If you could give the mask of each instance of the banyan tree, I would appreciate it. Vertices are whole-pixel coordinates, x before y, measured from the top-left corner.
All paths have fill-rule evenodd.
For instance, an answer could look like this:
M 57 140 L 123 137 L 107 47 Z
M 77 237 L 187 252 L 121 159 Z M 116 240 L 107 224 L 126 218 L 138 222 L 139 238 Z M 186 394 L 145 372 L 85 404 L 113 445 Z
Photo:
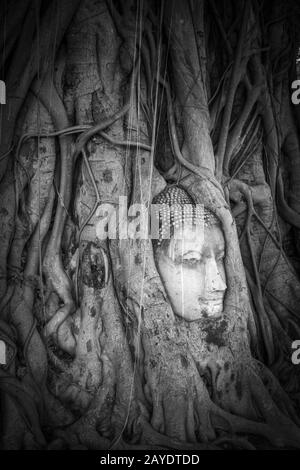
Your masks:
M 1 418 L 1 448 L 6 449 L 289 449 L 300 447 L 300 367 L 292 361 L 293 343 L 300 339 L 300 166 L 299 113 L 291 98 L 293 81 L 297 79 L 300 9 L 297 0 L 13 0 L 1 3 L 0 78 L 6 85 L 6 104 L 1 105 L 0 166 L 0 337 L 6 358 L 0 366 Z M 163 214 L 171 217 L 170 236 L 165 238 Z M 176 237 L 179 224 L 188 220 L 182 239 Z M 146 236 L 156 219 L 158 238 Z M 165 209 L 155 220 L 155 203 Z

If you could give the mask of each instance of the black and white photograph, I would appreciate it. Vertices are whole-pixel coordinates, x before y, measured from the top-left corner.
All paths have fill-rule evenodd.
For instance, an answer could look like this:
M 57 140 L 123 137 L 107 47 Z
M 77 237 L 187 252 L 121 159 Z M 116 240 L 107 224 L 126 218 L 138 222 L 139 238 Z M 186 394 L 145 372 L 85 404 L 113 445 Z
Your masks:
M 29 451 L 33 456 L 45 451 L 78 451 L 91 451 L 97 465 L 117 465 L 134 468 L 138 464 L 201 465 L 202 458 L 217 451 L 300 451 L 300 0 L 0 0 L 0 451 Z

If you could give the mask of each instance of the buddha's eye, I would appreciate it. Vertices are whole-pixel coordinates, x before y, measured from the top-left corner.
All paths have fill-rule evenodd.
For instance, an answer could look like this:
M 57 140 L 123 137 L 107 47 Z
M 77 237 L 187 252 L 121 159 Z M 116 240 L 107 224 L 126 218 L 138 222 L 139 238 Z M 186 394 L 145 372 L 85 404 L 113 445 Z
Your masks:
M 199 263 L 200 263 L 200 262 L 199 258 L 194 258 L 188 257 L 190 258 L 183 258 L 182 261 L 183 264 L 189 266 L 194 266 Z

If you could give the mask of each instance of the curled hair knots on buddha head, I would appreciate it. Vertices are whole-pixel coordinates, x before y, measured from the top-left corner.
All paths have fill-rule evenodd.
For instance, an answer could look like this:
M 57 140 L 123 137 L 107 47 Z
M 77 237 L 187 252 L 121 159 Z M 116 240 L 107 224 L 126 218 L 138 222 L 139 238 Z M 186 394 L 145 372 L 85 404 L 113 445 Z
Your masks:
M 153 240 L 154 247 L 157 247 L 161 245 L 163 241 L 168 243 L 168 240 L 174 236 L 174 229 L 188 225 L 193 226 L 197 225 L 208 226 L 219 224 L 221 223 L 214 213 L 200 204 L 196 204 L 192 198 L 185 189 L 177 185 L 169 185 L 162 191 L 158 195 L 153 198 L 152 204 L 155 208 L 154 213 L 158 220 L 159 234 L 159 238 Z

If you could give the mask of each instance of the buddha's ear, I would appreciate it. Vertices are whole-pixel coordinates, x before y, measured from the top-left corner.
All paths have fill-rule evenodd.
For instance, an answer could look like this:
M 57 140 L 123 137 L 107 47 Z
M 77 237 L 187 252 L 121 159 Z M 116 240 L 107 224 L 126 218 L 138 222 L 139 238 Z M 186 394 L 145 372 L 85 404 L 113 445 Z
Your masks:
M 170 257 L 169 251 L 170 247 L 171 240 L 169 239 L 163 239 L 160 244 L 156 243 L 153 246 L 153 248 L 154 258 L 156 262 L 160 255 L 164 255 L 168 257 Z

